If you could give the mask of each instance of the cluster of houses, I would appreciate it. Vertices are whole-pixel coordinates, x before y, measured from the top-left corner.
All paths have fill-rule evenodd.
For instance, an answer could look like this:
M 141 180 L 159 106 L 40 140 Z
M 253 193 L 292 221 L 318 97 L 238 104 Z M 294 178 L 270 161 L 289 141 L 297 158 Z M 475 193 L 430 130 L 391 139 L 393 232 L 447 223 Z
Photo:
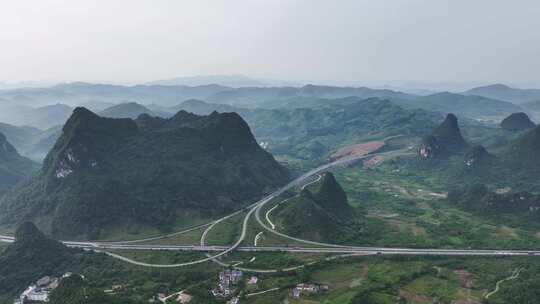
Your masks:
M 310 283 L 299 283 L 301 284 L 297 284 L 295 288 L 293 288 L 292 293 L 292 297 L 297 299 L 301 297 L 303 295 L 308 295 L 317 294 L 328 291 L 328 287 L 327 285 L 323 285 Z
M 235 290 L 235 286 L 239 283 L 243 276 L 243 272 L 239 270 L 233 269 L 227 269 L 219 273 L 219 276 L 217 288 L 211 290 L 212 295 L 216 297 L 227 297 L 232 296 Z
M 14 304 L 37 303 L 45 303 L 49 302 L 49 297 L 51 292 L 58 287 L 61 280 L 68 277 L 72 275 L 71 273 L 66 273 L 60 278 L 50 276 L 46 276 L 38 280 L 23 291 L 19 297 L 15 299 Z

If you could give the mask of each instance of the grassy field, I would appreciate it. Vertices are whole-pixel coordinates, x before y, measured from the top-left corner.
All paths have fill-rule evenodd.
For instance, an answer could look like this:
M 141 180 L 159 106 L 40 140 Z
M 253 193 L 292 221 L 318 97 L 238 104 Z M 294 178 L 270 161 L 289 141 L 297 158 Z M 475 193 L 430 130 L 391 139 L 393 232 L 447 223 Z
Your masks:
M 154 228 L 144 228 L 138 227 L 133 229 L 125 228 L 118 229 L 115 231 L 108 231 L 107 236 L 99 240 L 102 241 L 125 241 L 141 239 L 149 238 L 166 234 L 184 230 L 195 226 L 207 223 L 212 220 L 208 218 L 196 217 L 198 216 L 189 217 L 185 216 L 187 217 L 179 218 L 175 226 L 171 230 L 166 232 L 158 230 Z
M 445 193 L 439 189 L 430 188 L 427 184 L 408 180 L 390 170 L 384 166 L 366 169 L 356 166 L 336 171 L 338 180 L 347 193 L 351 205 L 364 210 L 369 223 L 364 244 L 370 245 L 445 248 L 487 248 L 540 249 L 539 231 L 532 231 L 510 226 L 460 210 L 449 204 L 445 199 Z
M 445 189 L 433 187 L 429 181 L 421 181 L 413 178 L 409 179 L 402 173 L 384 163 L 367 169 L 360 164 L 350 167 L 333 170 L 339 182 L 347 193 L 350 204 L 364 214 L 366 227 L 364 233 L 354 241 L 347 243 L 351 245 L 400 246 L 422 248 L 450 248 L 515 249 L 540 249 L 540 231 L 528 230 L 512 224 L 512 221 L 504 222 L 500 220 L 483 217 L 456 208 L 446 200 Z M 248 234 L 243 245 L 253 246 L 256 234 L 263 232 L 257 243 L 261 245 L 273 245 L 306 246 L 304 244 L 271 234 L 260 227 L 253 219 L 249 224 Z M 233 228 L 226 222 L 215 227 L 212 234 L 218 234 L 217 238 L 223 245 L 223 239 L 227 239 L 226 235 L 235 232 L 239 232 L 240 222 Z M 284 229 L 279 225 L 280 219 L 276 216 L 282 207 L 279 207 L 273 211 L 271 218 L 280 232 Z M 261 213 L 263 220 L 267 210 L 287 196 L 283 196 L 265 207 Z M 319 185 L 313 184 L 308 188 L 314 190 Z
M 235 243 L 240 236 L 242 229 L 242 223 L 245 216 L 245 212 L 243 212 L 219 223 L 212 228 L 208 234 L 206 241 L 208 245 L 229 245 Z
M 235 252 L 226 256 L 222 261 L 233 265 L 237 264 L 240 267 L 264 270 L 281 270 L 286 268 L 299 266 L 324 260 L 329 255 L 316 253 L 298 253 L 276 252 L 261 252 L 257 253 L 249 252 Z
M 309 269 L 307 273 L 293 277 L 292 281 L 299 283 L 303 280 L 328 285 L 328 292 L 315 295 L 304 295 L 299 299 L 291 299 L 291 287 L 285 287 L 271 296 L 267 295 L 256 298 L 248 298 L 247 303 L 279 303 L 275 300 L 279 298 L 282 304 L 286 298 L 288 303 L 353 304 L 367 304 L 359 300 L 369 298 L 371 303 L 379 304 L 410 303 L 418 304 L 423 303 L 483 303 L 484 295 L 494 289 L 497 281 L 509 275 L 515 268 L 528 262 L 524 259 L 501 258 L 497 259 L 474 258 L 470 259 L 450 258 L 394 258 L 365 257 L 343 260 L 338 260 Z M 500 295 L 495 295 L 489 300 L 498 303 L 496 298 L 504 295 L 502 290 Z M 273 298 L 275 302 L 269 302 Z
M 150 241 L 141 242 L 140 244 L 155 245 L 200 245 L 200 239 L 204 230 L 208 227 L 206 226 L 184 233 L 175 235 L 168 237 Z
M 540 264 L 532 258 L 444 258 L 400 257 L 390 258 L 374 257 L 362 257 L 320 263 L 292 279 L 296 283 L 307 281 L 327 284 L 330 288 L 327 293 L 316 295 L 307 295 L 299 299 L 291 299 L 291 286 L 283 286 L 279 291 L 246 299 L 248 303 L 306 303 L 351 304 L 380 303 L 462 303 L 466 304 L 481 303 L 526 303 L 511 295 L 523 288 L 527 291 L 535 289 L 529 286 L 538 286 L 536 277 Z M 446 248 L 501 248 L 524 249 L 540 248 L 540 233 L 457 209 L 446 201 L 444 188 L 435 186 L 430 180 L 410 179 L 402 172 L 394 172 L 391 167 L 383 165 L 367 169 L 359 166 L 334 170 L 339 182 L 347 192 L 350 204 L 363 212 L 369 227 L 361 245 L 371 245 Z M 268 265 L 273 263 L 286 265 L 298 258 L 276 255 L 254 260 L 254 264 L 261 263 Z M 485 295 L 494 290 L 497 282 L 509 277 L 517 268 L 525 269 L 517 279 L 501 283 L 499 291 L 486 300 Z M 260 230 L 254 226 L 250 232 L 249 243 Z M 259 244 L 268 244 L 263 237 Z

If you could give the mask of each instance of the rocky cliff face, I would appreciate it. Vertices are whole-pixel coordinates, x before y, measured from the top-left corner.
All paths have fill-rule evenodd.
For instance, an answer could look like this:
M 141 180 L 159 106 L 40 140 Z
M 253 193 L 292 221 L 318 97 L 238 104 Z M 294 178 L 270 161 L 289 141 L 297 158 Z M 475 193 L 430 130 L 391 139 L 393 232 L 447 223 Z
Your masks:
M 486 165 L 492 160 L 493 156 L 491 156 L 483 146 L 478 145 L 473 147 L 466 152 L 464 156 L 464 162 L 465 168 L 470 169 L 477 168 L 481 166 Z
M 436 137 L 430 135 L 424 138 L 423 139 L 421 145 L 419 149 L 419 156 L 423 159 L 430 159 L 434 158 L 438 155 L 441 150 L 441 148 Z
M 469 146 L 462 136 L 458 125 L 458 121 L 456 116 L 452 114 L 448 114 L 445 120 L 433 131 L 431 135 L 424 137 L 422 142 L 418 151 L 420 158 L 425 159 L 430 159 L 462 151 Z
M 109 119 L 101 117 L 84 108 L 76 108 L 72 115 L 63 127 L 62 134 L 44 161 L 43 173 L 47 179 L 53 178 L 57 180 L 64 179 L 75 172 L 79 172 L 83 173 L 85 170 L 96 169 L 101 165 L 105 165 L 114 150 L 116 145 L 139 134 L 139 131 L 135 122 L 130 119 Z

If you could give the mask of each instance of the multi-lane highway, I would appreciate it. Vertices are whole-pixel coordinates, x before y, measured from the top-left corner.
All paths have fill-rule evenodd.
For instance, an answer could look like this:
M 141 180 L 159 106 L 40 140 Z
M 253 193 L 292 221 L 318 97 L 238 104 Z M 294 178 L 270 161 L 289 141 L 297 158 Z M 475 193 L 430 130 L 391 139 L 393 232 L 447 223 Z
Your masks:
M 536 250 L 483 250 L 461 249 L 433 249 L 411 248 L 364 247 L 316 247 L 282 246 L 238 246 L 233 249 L 246 252 L 280 252 L 313 253 L 353 254 L 392 255 L 430 255 L 455 256 L 540 256 L 540 251 Z M 156 245 L 134 244 L 125 244 L 101 242 L 95 242 L 91 243 L 83 242 L 63 242 L 66 246 L 71 247 L 98 250 L 152 250 L 175 251 L 221 252 L 224 252 L 231 249 L 231 246 L 191 245 Z M 9 242 L 15 241 L 10 237 L 0 237 L 0 241 Z
M 275 230 L 275 226 L 271 227 L 261 220 L 260 211 L 274 199 L 292 188 L 306 186 L 306 180 L 331 168 L 357 161 L 365 158 L 388 153 L 387 152 L 342 159 L 316 168 L 301 176 L 257 202 L 249 206 L 209 223 L 171 234 L 139 240 L 111 242 L 100 242 L 96 241 L 88 242 L 66 241 L 62 242 L 67 246 L 103 252 L 115 258 L 137 265 L 149 267 L 161 267 L 166 268 L 187 266 L 210 261 L 220 262 L 218 258 L 236 250 L 251 252 L 277 252 L 337 254 L 341 257 L 360 255 L 420 255 L 443 256 L 540 256 L 540 251 L 530 250 L 502 250 L 448 249 L 428 249 L 348 246 L 310 241 L 290 236 Z M 197 251 L 207 253 L 207 257 L 188 262 L 176 264 L 150 264 L 137 261 L 107 251 L 109 250 L 152 250 Z M 307 247 L 277 246 L 241 246 L 245 239 L 249 220 L 253 214 L 260 225 L 268 231 L 279 236 L 302 243 L 316 246 Z M 237 241 L 231 246 L 206 246 L 206 238 L 209 232 L 218 224 L 245 211 L 248 211 L 243 220 L 241 234 Z M 161 239 L 202 228 L 207 227 L 201 237 L 200 245 L 157 245 L 139 244 L 145 241 Z M 0 235 L 0 242 L 14 242 L 14 237 Z M 302 266 L 290 268 L 295 269 Z
M 285 252 L 308 253 L 356 254 L 391 255 L 430 255 L 453 256 L 466 256 L 470 255 L 475 256 L 479 255 L 484 256 L 540 256 L 540 251 L 518 250 L 479 250 L 457 249 L 427 249 L 405 248 L 345 247 L 340 248 L 332 247 L 300 247 L 278 246 L 239 246 L 234 249 L 239 251 L 250 252 Z M 122 245 L 101 243 L 103 244 L 94 244 L 94 246 L 72 245 L 70 246 L 95 249 L 122 250 L 153 250 L 184 251 L 217 252 L 222 252 L 230 249 L 230 246 L 208 246 L 186 245 Z

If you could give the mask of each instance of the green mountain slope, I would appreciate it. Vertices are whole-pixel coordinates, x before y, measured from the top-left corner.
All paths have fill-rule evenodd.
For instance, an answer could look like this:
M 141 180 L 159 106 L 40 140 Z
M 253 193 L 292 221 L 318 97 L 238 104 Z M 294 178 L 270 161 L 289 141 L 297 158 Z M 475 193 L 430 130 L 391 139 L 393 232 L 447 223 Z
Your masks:
M 540 160 L 538 156 L 540 152 L 540 126 L 536 126 L 536 127 L 528 131 L 520 136 L 515 140 L 508 145 L 507 149 L 506 158 L 510 161 L 517 163 L 522 163 L 526 166 L 540 166 Z
M 491 133 L 499 137 L 490 145 L 484 146 L 477 143 L 470 145 L 463 138 L 457 126 L 457 120 L 449 115 L 446 121 L 433 131 L 432 135 L 425 137 L 419 148 L 418 157 L 406 157 L 395 162 L 400 171 L 405 172 L 423 180 L 433 182 L 432 187 L 452 187 L 465 183 L 469 184 L 482 183 L 492 188 L 503 188 L 510 187 L 517 191 L 540 191 L 540 183 L 538 179 L 540 175 L 540 162 L 538 156 L 540 152 L 540 126 L 518 133 L 499 128 L 497 133 Z
M 141 303 L 144 301 L 137 301 L 127 298 L 114 295 L 108 295 L 101 289 L 93 287 L 89 282 L 79 275 L 71 275 L 70 277 L 62 279 L 57 288 L 50 294 L 50 303 L 53 304 L 130 304 Z
M 6 189 L 22 180 L 30 175 L 38 169 L 38 165 L 30 160 L 19 155 L 16 149 L 9 143 L 4 135 L 0 132 L 0 197 Z
M 335 179 L 332 173 L 325 173 L 321 181 L 317 190 L 313 193 L 305 188 L 298 196 L 291 199 L 286 203 L 285 207 L 281 208 L 277 214 L 278 222 L 278 227 L 282 228 L 289 234 L 316 241 L 325 241 L 335 243 L 345 243 L 357 239 L 364 229 L 363 216 L 360 214 L 348 204 L 347 197 L 344 191 Z
M 304 107 L 291 107 L 275 109 L 249 109 L 220 104 L 214 104 L 196 100 L 187 101 L 179 105 L 180 109 L 200 114 L 209 113 L 213 111 L 234 111 L 241 115 L 250 126 L 257 140 L 264 145 L 267 150 L 283 159 L 287 160 L 291 165 L 310 166 L 327 161 L 327 159 L 334 151 L 343 146 L 395 135 L 418 137 L 430 132 L 441 118 L 441 114 L 417 109 L 405 109 L 389 101 L 376 98 L 364 99 L 356 97 L 348 97 L 336 99 L 311 99 L 303 101 Z
M 66 247 L 59 242 L 48 238 L 30 222 L 25 222 L 20 225 L 16 231 L 16 241 L 8 246 L 4 251 L 0 252 L 0 303 L 4 304 L 13 303 L 13 299 L 17 296 L 28 286 L 44 276 L 51 276 L 60 277 L 67 272 L 82 273 L 91 277 L 92 283 L 98 283 L 102 284 L 112 278 L 121 279 L 126 272 L 125 266 L 104 255 L 94 253 Z M 50 304 L 57 304 L 66 303 L 73 304 L 77 303 L 84 304 L 115 304 L 142 303 L 142 301 L 135 302 L 126 297 L 122 298 L 104 295 L 103 286 L 97 288 L 77 274 L 62 280 L 58 288 L 51 293 Z
M 155 118 L 145 115 L 136 120 L 103 118 L 83 108 L 77 108 L 64 127 L 62 135 L 46 158 L 39 175 L 16 189 L 0 201 L 0 221 L 4 224 L 16 224 L 27 219 L 35 219 L 46 232 L 59 237 L 83 237 L 98 238 L 113 230 L 137 229 L 147 227 L 166 231 L 186 219 L 194 217 L 210 217 L 240 208 L 243 204 L 259 197 L 263 193 L 286 182 L 289 178 L 288 172 L 257 144 L 248 126 L 237 114 L 231 113 L 202 116 L 181 112 L 169 119 Z
M 462 151 L 468 147 L 468 143 L 462 137 L 457 118 L 454 114 L 448 114 L 445 120 L 436 128 L 434 130 L 431 135 L 424 137 L 419 152 L 420 157 L 424 159 L 428 159 L 448 156 Z
M 482 145 L 477 145 L 472 147 L 465 153 L 464 158 L 464 163 L 466 168 L 475 170 L 482 169 L 489 169 L 490 166 L 494 164 L 495 159 L 494 156 L 489 153 Z
M 484 184 L 474 184 L 451 191 L 448 197 L 449 201 L 462 208 L 481 213 L 482 215 L 509 213 L 510 214 L 521 214 L 524 216 L 533 216 L 537 219 L 540 214 L 538 211 L 540 204 L 539 200 L 540 195 L 527 192 L 514 192 L 510 191 L 505 193 L 498 193 L 491 191 Z
M 16 241 L 0 254 L 0 302 L 20 292 L 27 286 L 41 277 L 48 275 L 61 275 L 66 270 L 66 266 L 73 262 L 78 250 L 69 249 L 58 242 L 46 237 L 30 222 L 25 222 L 16 230 Z
M 362 99 L 353 97 L 336 100 L 331 104 L 309 108 L 241 111 L 239 112 L 252 127 L 258 140 L 267 143 L 269 151 L 275 154 L 287 154 L 302 160 L 316 160 L 322 163 L 334 151 L 342 146 L 394 135 L 415 136 L 420 136 L 429 132 L 440 118 L 440 114 L 419 110 L 407 110 L 388 101 L 375 98 L 371 99 Z
M 535 127 L 535 125 L 530 119 L 527 114 L 522 112 L 517 112 L 519 113 L 513 113 L 504 119 L 501 123 L 501 127 L 504 129 L 512 131 L 518 131 L 523 130 L 530 129 Z

